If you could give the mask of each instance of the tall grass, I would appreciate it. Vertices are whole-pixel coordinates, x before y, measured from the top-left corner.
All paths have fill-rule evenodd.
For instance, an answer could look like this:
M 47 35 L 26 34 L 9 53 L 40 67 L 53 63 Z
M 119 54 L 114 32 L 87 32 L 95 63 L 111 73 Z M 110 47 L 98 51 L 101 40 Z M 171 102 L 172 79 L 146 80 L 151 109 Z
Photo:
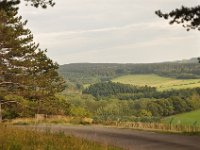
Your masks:
M 195 134 L 200 133 L 200 126 L 194 125 L 179 125 L 171 124 L 157 123 L 153 122 L 151 123 L 135 122 L 105 122 L 102 124 L 106 125 L 113 126 L 121 128 L 129 128 L 141 130 L 156 131 L 163 132 L 180 133 L 188 133 Z
M 48 131 L 44 133 L 33 131 L 29 131 L 18 128 L 12 126 L 4 125 L 0 125 L 0 149 L 3 150 L 116 150 L 120 148 L 116 148 L 109 146 L 105 145 L 101 145 L 94 142 L 91 142 L 81 139 L 70 136 L 66 136 L 62 133 L 53 134 L 49 132 Z
M 83 117 L 85 118 L 79 117 L 74 117 L 58 116 L 53 116 L 53 117 L 41 119 L 40 120 L 33 118 L 19 118 L 8 121 L 7 122 L 14 125 L 25 125 L 42 124 L 84 124 L 84 125 L 88 124 L 92 124 L 92 119 L 90 118 Z

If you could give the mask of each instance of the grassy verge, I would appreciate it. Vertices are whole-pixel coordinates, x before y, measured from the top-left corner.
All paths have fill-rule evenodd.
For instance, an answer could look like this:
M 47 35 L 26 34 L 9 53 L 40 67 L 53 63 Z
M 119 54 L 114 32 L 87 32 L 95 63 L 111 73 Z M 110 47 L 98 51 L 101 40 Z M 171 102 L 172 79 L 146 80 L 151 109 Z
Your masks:
M 161 123 L 152 123 L 134 122 L 105 122 L 101 124 L 103 124 L 109 127 L 125 128 L 137 130 L 149 131 L 165 133 L 174 133 L 178 134 L 195 135 L 200 135 L 200 126 L 196 126 L 180 125 L 167 124 Z
M 59 116 L 53 116 L 55 117 L 47 118 L 40 119 L 30 118 L 20 118 L 14 119 L 10 121 L 6 121 L 10 124 L 17 125 L 27 125 L 40 124 L 44 123 L 49 124 L 81 124 L 85 125 L 88 124 L 92 124 L 93 119 L 89 118 L 75 117 Z
M 162 122 L 133 122 L 113 121 L 108 121 L 92 122 L 92 119 L 88 118 L 60 117 L 62 116 L 58 117 L 50 118 L 42 120 L 37 120 L 33 118 L 19 118 L 11 121 L 9 124 L 20 125 L 32 125 L 36 123 L 37 124 L 51 124 L 78 125 L 82 124 L 83 125 L 91 125 L 93 124 L 98 125 L 96 124 L 102 125 L 120 128 L 127 128 L 139 130 L 151 131 L 167 133 L 178 133 L 191 135 L 200 134 L 200 127 L 199 120 L 196 119 L 199 117 L 199 110 L 193 112 L 177 115 L 175 115 L 179 118 L 174 118 L 176 116 L 171 117 L 168 117 L 162 120 Z M 189 121 L 188 120 L 187 117 L 188 117 L 194 121 L 190 121 L 190 123 L 184 121 Z M 180 122 L 180 119 L 187 119 L 185 120 L 181 120 Z
M 50 132 L 43 133 L 32 131 L 28 131 L 11 126 L 7 125 L 0 125 L 1 130 L 0 131 L 0 149 L 5 150 L 119 150 L 119 148 L 117 148 L 105 145 L 101 145 L 97 143 L 93 142 L 91 142 L 81 139 L 70 136 L 66 136 L 62 133 L 55 134 L 51 134 Z

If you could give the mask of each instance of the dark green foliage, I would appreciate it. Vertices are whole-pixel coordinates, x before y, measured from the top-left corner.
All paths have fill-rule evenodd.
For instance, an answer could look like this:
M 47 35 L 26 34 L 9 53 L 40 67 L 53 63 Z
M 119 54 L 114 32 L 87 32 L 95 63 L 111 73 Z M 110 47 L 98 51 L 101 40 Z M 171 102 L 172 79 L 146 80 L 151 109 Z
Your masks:
M 179 24 L 183 24 L 183 27 L 187 29 L 189 31 L 191 29 L 196 29 L 200 30 L 200 5 L 193 7 L 187 7 L 183 6 L 179 9 L 176 9 L 168 13 L 162 13 L 160 10 L 156 11 L 156 14 L 160 17 L 169 20 L 167 19 L 171 19 L 169 23 L 172 24 L 176 23 Z
M 199 92 L 200 89 L 197 89 L 198 91 L 192 90 L 194 91 L 189 91 L 191 92 L 191 95 L 185 95 L 184 94 L 183 90 L 182 93 L 184 96 L 185 97 L 173 96 L 169 96 L 168 98 L 164 99 L 150 99 L 145 101 L 143 100 L 137 100 L 137 103 L 134 104 L 138 104 L 143 105 L 139 107 L 137 111 L 143 109 L 147 110 L 147 111 L 151 112 L 152 116 L 159 117 L 168 116 L 185 112 L 187 112 L 200 108 L 198 105 L 198 108 L 194 107 L 193 103 L 200 103 L 200 97 Z M 191 96 L 192 95 L 196 95 L 195 98 Z
M 17 16 L 18 10 L 17 3 L 12 2 L 4 0 L 6 8 L 5 10 L 3 6 L 0 10 L 0 46 L 1 44 L 0 51 L 0 82 L 2 86 L 6 84 L 7 85 L 3 87 L 9 87 L 9 84 L 12 85 L 10 89 L 6 91 L 11 92 L 15 92 L 16 94 L 20 94 L 27 97 L 37 99 L 41 98 L 43 96 L 51 95 L 51 96 L 57 92 L 60 92 L 64 88 L 62 83 L 63 83 L 62 79 L 58 75 L 57 70 L 59 66 L 46 56 L 46 51 L 39 49 L 38 44 L 33 43 L 33 36 L 30 30 L 25 28 L 27 21 L 22 22 L 22 16 Z M 16 91 L 16 88 L 13 88 L 13 84 L 22 88 Z
M 26 116 L 32 115 L 34 113 L 40 113 L 40 103 L 44 104 L 48 104 L 45 112 L 50 111 L 50 104 L 55 106 L 56 108 L 50 112 L 61 112 L 55 109 L 61 109 L 60 105 L 56 101 L 55 93 L 60 92 L 64 89 L 64 84 L 63 79 L 59 76 L 57 70 L 59 66 L 46 56 L 46 50 L 39 49 L 39 45 L 33 42 L 33 36 L 30 30 L 26 28 L 27 21 L 22 22 L 22 17 L 18 15 L 18 7 L 19 1 L 11 1 L 3 0 L 0 4 L 0 99 L 0 105 L 4 105 L 3 108 L 7 115 L 7 117 L 9 113 L 11 117 L 16 116 L 23 116 L 27 114 Z M 11 106 L 10 102 L 15 104 Z M 61 105 L 66 106 L 63 102 Z M 61 114 L 65 114 L 64 112 Z
M 120 100 L 116 98 L 110 97 L 105 97 L 98 101 L 90 95 L 78 95 L 76 94 L 73 96 L 68 95 L 66 98 L 72 107 L 70 114 L 73 116 L 89 116 L 93 118 L 96 122 L 111 121 L 141 121 L 148 122 L 159 121 L 160 118 L 173 115 L 178 114 L 185 112 L 189 112 L 200 108 L 200 89 L 190 90 L 190 95 L 184 93 L 184 91 L 180 91 L 184 96 L 181 97 L 177 96 L 168 96 L 168 98 L 157 98 L 159 99 L 151 98 L 143 98 L 132 101 L 133 100 Z
M 30 3 L 32 7 L 33 6 L 37 8 L 40 6 L 43 8 L 47 8 L 48 5 L 53 7 L 55 4 L 56 3 L 52 0 L 23 0 L 29 3 L 26 4 Z
M 40 7 L 45 9 L 46 8 L 49 6 L 53 7 L 55 4 L 56 3 L 52 0 L 24 0 L 26 3 L 26 5 L 30 4 L 32 6 L 37 8 Z M 18 0 L 4 0 L 0 1 L 0 7 L 4 9 L 7 9 L 9 5 L 10 6 L 14 4 L 18 4 L 22 1 Z
M 94 96 L 98 98 L 99 97 L 114 96 L 116 96 L 120 94 L 124 94 L 128 93 L 135 94 L 140 94 L 140 93 L 144 95 L 147 93 L 155 92 L 157 88 L 145 86 L 144 87 L 140 87 L 129 85 L 124 84 L 120 83 L 106 82 L 103 83 L 99 83 L 92 85 L 88 88 L 87 88 L 82 92 L 88 94 L 92 94 Z
M 8 97 L 6 98 L 10 100 L 12 99 L 21 103 L 16 104 L 10 104 L 4 105 L 2 106 L 3 110 L 2 112 L 3 116 L 3 119 L 11 119 L 19 117 L 34 117 L 36 113 L 51 115 L 69 115 L 70 107 L 69 103 L 65 102 L 67 101 L 59 97 L 48 97 L 48 100 L 35 102 L 36 101 L 30 101 L 29 99 L 25 99 L 22 97 L 17 96 L 13 95 L 6 96 Z
M 152 101 L 153 102 L 149 102 L 147 106 L 147 111 L 151 112 L 152 115 L 158 117 L 156 116 L 161 116 L 162 112 L 162 107 L 158 104 L 156 102 Z
M 39 103 L 36 105 L 39 107 L 35 107 L 38 109 L 32 112 L 35 112 L 39 111 L 38 113 L 50 115 L 69 115 L 70 111 L 70 104 L 64 99 L 58 97 L 54 98 L 56 97 L 52 97 L 48 99 L 48 102 L 47 100 Z

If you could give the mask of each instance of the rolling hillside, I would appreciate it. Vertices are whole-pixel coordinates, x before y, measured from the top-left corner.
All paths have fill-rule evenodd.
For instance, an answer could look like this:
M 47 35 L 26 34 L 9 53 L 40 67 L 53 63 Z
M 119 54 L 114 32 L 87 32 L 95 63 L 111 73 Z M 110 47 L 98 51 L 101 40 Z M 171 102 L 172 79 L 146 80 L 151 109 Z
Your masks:
M 100 82 L 105 81 L 109 81 L 117 77 L 118 77 L 131 74 L 132 75 L 143 74 L 155 74 L 164 78 L 166 79 L 160 79 L 156 77 L 156 80 L 167 80 L 167 81 L 172 79 L 170 78 L 181 79 L 200 79 L 200 64 L 197 63 L 197 58 L 192 58 L 194 59 L 171 62 L 160 63 L 138 64 L 128 64 L 106 63 L 78 63 L 62 65 L 59 68 L 58 72 L 67 80 L 73 83 L 79 83 L 84 85 L 97 83 Z M 186 84 L 188 83 L 183 83 Z
M 195 110 L 197 111 L 194 111 L 186 113 L 176 115 L 168 117 L 163 120 L 164 123 L 170 123 L 178 125 L 178 124 L 187 125 L 200 125 L 200 110 Z
M 159 90 L 165 90 L 176 89 L 180 89 L 191 88 L 200 87 L 200 79 L 176 79 L 167 77 L 163 77 L 153 74 L 149 74 L 145 75 L 128 75 L 122 76 L 115 78 L 111 81 L 116 82 L 127 84 L 129 84 L 141 86 L 146 86 L 144 85 L 155 87 Z

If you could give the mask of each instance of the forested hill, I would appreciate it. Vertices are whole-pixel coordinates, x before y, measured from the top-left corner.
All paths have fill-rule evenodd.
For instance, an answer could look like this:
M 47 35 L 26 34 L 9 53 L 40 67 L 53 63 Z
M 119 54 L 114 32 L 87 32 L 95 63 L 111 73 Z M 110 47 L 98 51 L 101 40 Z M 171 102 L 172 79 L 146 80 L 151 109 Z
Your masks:
M 80 63 L 68 64 L 60 66 L 59 71 L 60 74 L 64 76 L 64 78 L 72 82 L 85 84 L 94 83 L 101 81 L 108 81 L 113 78 L 119 76 L 129 74 L 156 74 L 162 76 L 175 78 L 180 79 L 189 79 L 200 78 L 200 64 L 196 62 L 195 64 L 194 61 L 188 60 L 189 64 L 185 59 L 183 64 L 181 61 L 173 62 L 160 63 L 140 64 L 128 64 L 106 63 Z
M 199 63 L 197 58 L 193 58 L 189 59 L 185 59 L 177 61 L 174 62 L 181 63 Z

